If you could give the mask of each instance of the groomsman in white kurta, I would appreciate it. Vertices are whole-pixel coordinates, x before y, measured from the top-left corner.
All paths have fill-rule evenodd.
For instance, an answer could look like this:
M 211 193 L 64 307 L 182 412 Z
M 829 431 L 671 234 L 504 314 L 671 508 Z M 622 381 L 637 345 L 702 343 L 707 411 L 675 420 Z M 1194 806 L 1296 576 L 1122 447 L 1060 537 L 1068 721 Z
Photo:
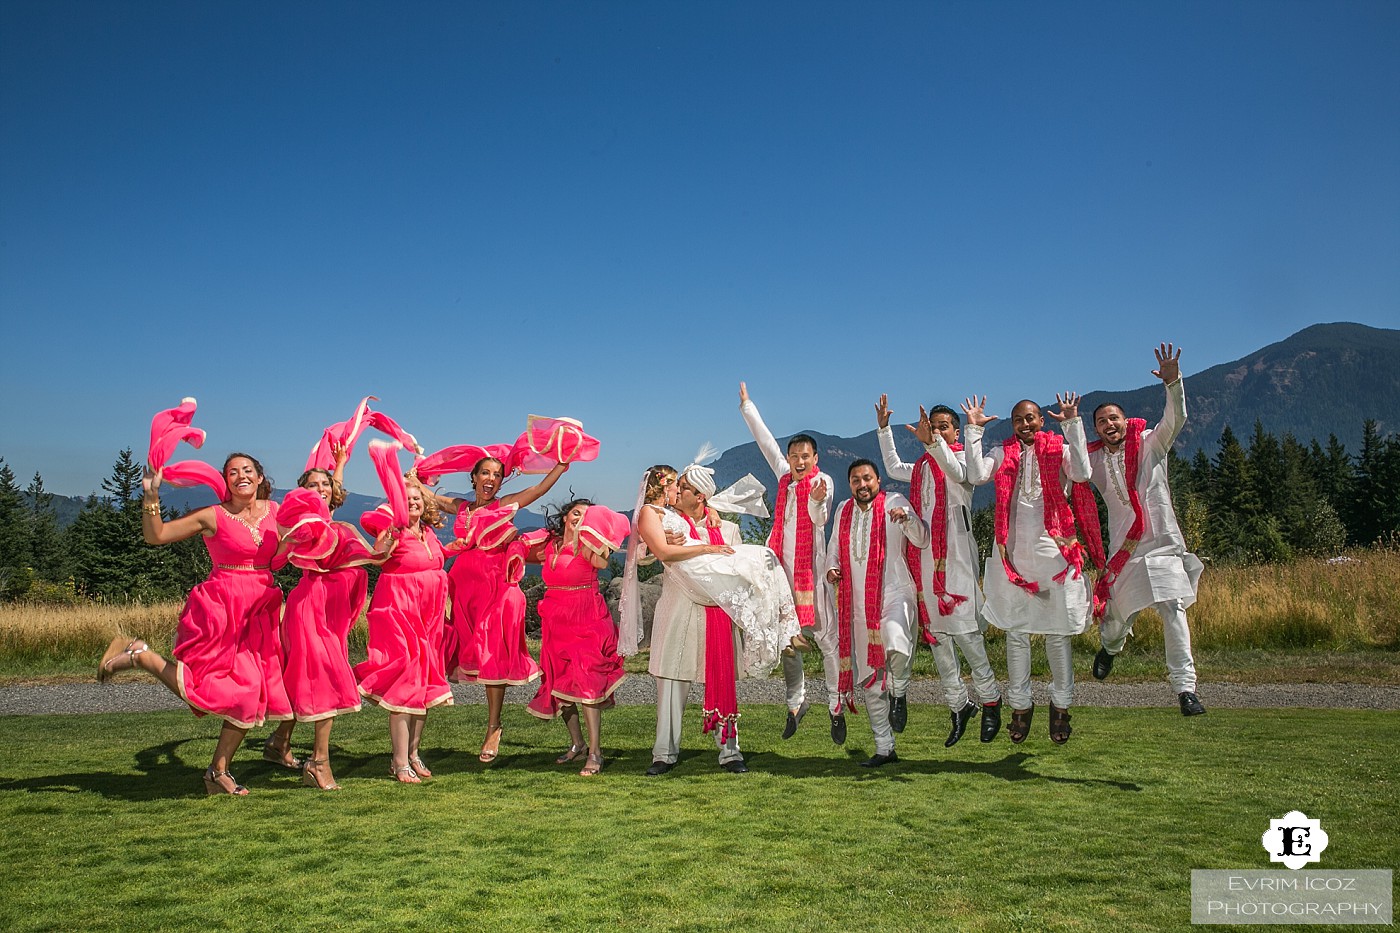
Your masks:
M 1164 417 L 1155 429 L 1146 429 L 1142 419 L 1128 419 L 1120 406 L 1111 402 L 1096 407 L 1093 418 L 1100 441 L 1089 448 L 1093 482 L 1107 506 L 1110 529 L 1109 570 L 1100 581 L 1095 609 L 1102 612 L 1101 648 L 1092 667 L 1095 678 L 1106 679 L 1141 610 L 1152 607 L 1161 618 L 1170 685 L 1177 694 L 1183 716 L 1204 714 L 1206 710 L 1196 695 L 1196 676 L 1185 609 L 1195 603 L 1202 562 L 1187 550 L 1177 521 L 1168 480 L 1167 455 L 1186 421 L 1185 393 L 1179 365 L 1180 351 L 1167 343 L 1153 350 L 1159 367 L 1152 373 L 1163 381 L 1167 396 Z M 1134 476 L 1128 477 L 1130 464 L 1135 464 Z
M 997 417 L 983 414 L 984 400 L 969 399 L 964 402 L 967 473 L 974 486 L 996 479 L 997 493 L 996 520 L 997 548 L 987 561 L 984 575 L 986 620 L 1006 632 L 1008 698 L 1013 708 L 1008 733 L 1014 743 L 1023 742 L 1029 732 L 1033 711 L 1030 676 L 1030 635 L 1044 634 L 1046 656 L 1052 673 L 1049 733 L 1055 744 L 1064 744 L 1071 734 L 1069 709 L 1073 698 L 1072 637 L 1085 631 L 1090 617 L 1090 594 L 1085 551 L 1076 538 L 1076 523 L 1069 504 L 1072 484 L 1089 481 L 1089 462 L 1076 393 L 1057 396 L 1061 412 L 1048 414 L 1061 425 L 1063 439 L 1042 430 L 1045 418 L 1038 404 L 1023 399 L 1012 410 L 1013 436 L 987 456 L 982 449 L 983 428 Z M 1055 472 L 1042 477 L 1042 460 Z
M 759 449 L 780 483 L 775 501 L 774 532 L 767 544 L 778 556 L 792 588 L 804 639 L 815 641 L 821 653 L 828 696 L 832 740 L 843 745 L 847 727 L 838 699 L 839 661 L 836 652 L 836 629 L 829 590 L 822 581 L 826 560 L 825 528 L 835 496 L 832 478 L 819 470 L 815 438 L 800 433 L 789 439 L 785 456 L 748 394 L 745 382 L 740 383 L 741 413 Z M 788 713 L 783 739 L 792 737 L 808 708 L 801 653 L 789 647 L 781 654 Z M 799 511 L 799 502 L 806 500 L 806 511 Z
M 919 573 L 916 583 L 920 624 L 926 631 L 950 711 L 951 729 L 944 747 L 957 744 L 979 705 L 972 702 L 963 680 L 954 644 L 968 662 L 982 714 L 981 742 L 992 742 L 1000 728 L 1000 692 L 987 655 L 981 609 L 983 600 L 978 571 L 978 551 L 971 524 L 972 484 L 967 479 L 963 447 L 957 442 L 961 418 L 948 406 L 936 405 L 926 411 L 921 406 L 919 424 L 906 426 L 924 445 L 926 454 L 913 465 L 901 461 L 889 424 L 891 412 L 886 394 L 876 404 L 878 438 L 887 476 L 909 483 L 916 513 L 930 527 L 930 546 L 917 550 Z M 895 732 L 903 732 L 907 711 L 903 696 L 892 703 L 891 718 Z
M 852 705 L 855 686 L 863 688 L 866 710 L 875 739 L 875 755 L 861 764 L 873 768 L 898 760 L 889 713 L 891 697 L 904 698 L 909 682 L 917 626 L 916 589 L 904 557 L 904 546 L 927 547 L 930 531 L 901 494 L 881 492 L 879 471 L 873 462 L 860 458 L 847 471 L 853 497 L 840 507 L 827 549 L 826 581 L 838 588 L 838 647 L 842 672 L 838 684 L 838 700 Z

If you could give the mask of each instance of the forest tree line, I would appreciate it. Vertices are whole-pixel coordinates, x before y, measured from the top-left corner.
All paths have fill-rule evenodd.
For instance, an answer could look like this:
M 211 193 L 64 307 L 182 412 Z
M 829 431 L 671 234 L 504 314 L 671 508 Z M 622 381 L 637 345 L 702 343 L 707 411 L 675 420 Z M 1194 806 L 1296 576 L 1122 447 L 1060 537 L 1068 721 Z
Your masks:
M 1168 466 L 1177 513 L 1188 547 L 1208 562 L 1243 564 L 1285 561 L 1297 557 L 1330 557 L 1347 548 L 1400 547 L 1400 434 L 1381 435 L 1374 420 L 1365 421 L 1361 449 L 1353 454 L 1332 434 L 1326 442 L 1302 443 L 1290 434 L 1277 437 L 1257 422 L 1246 443 L 1227 426 L 1220 436 L 1214 457 L 1199 449 L 1190 460 L 1172 453 Z M 20 487 L 10 466 L 0 457 L 0 599 L 68 602 L 86 599 L 155 601 L 180 598 L 209 572 L 208 554 L 198 537 L 168 547 L 147 547 L 141 536 L 140 506 L 142 465 L 129 449 L 119 452 L 110 475 L 101 482 L 102 494 L 89 496 L 72 524 L 60 529 L 50 495 L 37 471 L 27 487 Z M 974 528 L 985 557 L 991 546 L 992 516 L 990 507 L 974 514 Z M 277 575 L 285 587 L 294 582 L 299 572 L 287 568 Z M 746 537 L 762 539 L 766 524 L 748 527 Z

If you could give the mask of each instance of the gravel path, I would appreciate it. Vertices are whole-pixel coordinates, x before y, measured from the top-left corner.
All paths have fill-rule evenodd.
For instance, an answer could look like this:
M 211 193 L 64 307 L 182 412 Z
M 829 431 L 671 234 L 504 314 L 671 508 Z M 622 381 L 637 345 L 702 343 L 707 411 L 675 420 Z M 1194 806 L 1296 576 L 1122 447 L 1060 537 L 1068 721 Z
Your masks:
M 74 714 L 182 709 L 184 705 L 160 684 L 135 682 L 104 685 L 76 684 L 0 687 L 0 715 Z M 1323 708 L 1389 710 L 1400 709 L 1400 686 L 1343 684 L 1279 684 L 1247 685 L 1207 683 L 1200 688 L 1201 700 L 1210 708 Z M 1175 698 L 1165 683 L 1125 684 L 1101 683 L 1090 680 L 1076 683 L 1075 705 L 1090 707 L 1176 707 Z M 739 685 L 740 702 L 782 704 L 784 697 L 782 680 L 774 678 L 766 680 L 743 680 Z M 649 676 L 633 674 L 615 694 L 620 704 L 654 704 L 655 685 Z M 941 704 L 943 699 L 937 680 L 914 680 L 908 696 L 912 703 Z M 456 703 L 484 703 L 484 692 L 480 687 L 459 685 L 454 688 Z M 524 703 L 534 695 L 534 687 L 509 689 L 507 702 Z M 1033 695 L 1038 705 L 1049 704 L 1048 684 L 1036 682 Z M 811 677 L 813 700 L 825 693 L 819 681 Z M 692 686 L 691 701 L 698 704 L 702 698 L 702 687 Z

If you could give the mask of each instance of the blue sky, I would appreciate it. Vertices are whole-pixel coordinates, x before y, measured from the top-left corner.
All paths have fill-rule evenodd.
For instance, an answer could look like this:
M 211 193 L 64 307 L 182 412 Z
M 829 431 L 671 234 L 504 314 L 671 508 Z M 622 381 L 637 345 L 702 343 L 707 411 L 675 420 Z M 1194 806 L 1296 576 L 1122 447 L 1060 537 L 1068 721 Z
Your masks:
M 0 6 L 0 310 L 4 323 L 0 453 L 24 481 L 38 469 L 54 492 L 94 490 L 122 446 L 143 455 L 150 414 L 194 394 L 212 462 L 233 448 L 255 451 L 282 485 L 294 479 L 318 433 L 368 393 L 429 447 L 512 440 L 530 413 L 577 416 L 602 443 L 602 458 L 569 474 L 575 490 L 629 508 L 639 471 L 656 460 L 683 464 L 704 440 L 725 448 L 749 440 L 736 408 L 742 378 L 778 435 L 806 428 L 850 436 L 873 428 L 873 400 L 888 391 L 900 419 L 919 402 L 986 392 L 994 412 L 1025 396 L 1146 385 L 1156 342 L 1175 339 L 1190 374 L 1328 320 L 1400 327 L 1400 3 L 1126 3 L 135 3 L 8 0 Z M 351 464 L 350 487 L 374 492 L 368 459 Z

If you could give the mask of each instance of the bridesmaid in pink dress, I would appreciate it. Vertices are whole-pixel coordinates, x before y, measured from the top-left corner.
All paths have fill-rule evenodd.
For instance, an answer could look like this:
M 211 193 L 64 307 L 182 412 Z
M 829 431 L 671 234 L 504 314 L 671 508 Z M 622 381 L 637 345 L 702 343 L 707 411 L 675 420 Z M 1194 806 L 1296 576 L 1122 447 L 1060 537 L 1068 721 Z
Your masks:
M 487 734 L 478 759 L 488 763 L 497 758 L 501 734 L 501 717 L 507 685 L 524 685 L 540 677 L 540 669 L 529 654 L 525 638 L 525 599 L 518 586 L 519 576 L 512 581 L 507 573 L 508 557 L 514 545 L 517 556 L 523 558 L 523 548 L 513 544 L 515 529 L 511 523 L 514 510 L 527 506 L 546 494 L 568 468 L 567 463 L 554 466 L 538 484 L 520 492 L 496 498 L 506 472 L 501 460 L 489 456 L 480 460 L 471 471 L 475 500 L 437 495 L 436 500 L 442 510 L 457 514 L 458 539 L 449 546 L 449 553 L 457 555 L 450 571 L 452 599 L 452 631 L 446 651 L 453 680 L 484 684 L 488 711 Z
M 329 740 L 336 715 L 361 710 L 359 687 L 348 658 L 347 639 L 366 603 L 368 583 L 365 565 L 381 563 L 384 557 L 372 553 L 357 529 L 348 523 L 330 521 L 330 513 L 346 499 L 341 481 L 347 449 L 338 447 L 334 474 L 318 468 L 304 472 L 297 485 L 320 498 L 307 500 L 306 493 L 290 493 L 283 502 L 279 527 L 298 525 L 284 533 L 282 549 L 289 551 L 289 561 L 303 570 L 301 579 L 287 596 L 283 617 L 282 640 L 286 662 L 284 677 L 296 721 L 314 723 L 313 753 L 303 769 L 303 784 L 325 790 L 339 789 L 329 763 Z M 291 723 L 284 723 L 268 742 L 284 749 L 290 741 Z M 285 729 L 286 736 L 279 742 L 273 742 Z
M 391 510 L 385 505 L 362 516 L 361 527 L 377 537 L 376 550 L 387 547 L 389 554 L 375 588 L 368 612 L 368 658 L 353 669 L 362 694 L 388 710 L 392 757 L 391 775 L 402 783 L 417 783 L 431 774 L 418 753 L 428 708 L 454 703 L 443 665 L 442 640 L 448 586 L 447 575 L 443 572 L 444 552 L 433 530 L 444 523 L 432 498 L 411 475 L 405 485 L 410 524 L 405 529 L 393 530 Z
M 230 761 L 249 728 L 269 720 L 287 720 L 293 715 L 283 682 L 278 620 L 282 597 L 272 578 L 271 564 L 277 551 L 276 505 L 269 500 L 271 485 L 259 463 L 248 454 L 232 453 L 222 469 L 229 498 L 166 523 L 162 518 L 158 496 L 163 471 L 147 468 L 143 481 L 142 527 L 145 542 L 152 545 L 169 544 L 202 534 L 213 565 L 209 579 L 192 589 L 178 623 L 171 663 L 149 648 L 144 641 L 118 636 L 105 652 L 98 672 L 101 680 L 118 671 L 137 667 L 152 674 L 189 704 L 197 716 L 213 714 L 224 720 L 204 782 L 208 794 L 247 794 L 229 772 Z
M 576 498 L 548 520 L 546 539 L 531 546 L 529 560 L 541 564 L 547 592 L 538 605 L 542 628 L 541 666 L 544 674 L 538 693 L 526 708 L 532 714 L 547 720 L 562 715 L 571 739 L 571 747 L 555 760 L 558 765 L 570 762 L 587 753 L 581 776 L 595 776 L 602 768 L 600 734 L 602 709 L 612 705 L 612 694 L 625 678 L 622 659 L 617 655 L 617 628 L 599 589 L 598 570 L 607 567 L 610 550 L 607 546 L 594 550 L 580 541 L 579 531 L 592 501 Z M 589 731 L 586 745 L 579 723 L 579 706 Z

